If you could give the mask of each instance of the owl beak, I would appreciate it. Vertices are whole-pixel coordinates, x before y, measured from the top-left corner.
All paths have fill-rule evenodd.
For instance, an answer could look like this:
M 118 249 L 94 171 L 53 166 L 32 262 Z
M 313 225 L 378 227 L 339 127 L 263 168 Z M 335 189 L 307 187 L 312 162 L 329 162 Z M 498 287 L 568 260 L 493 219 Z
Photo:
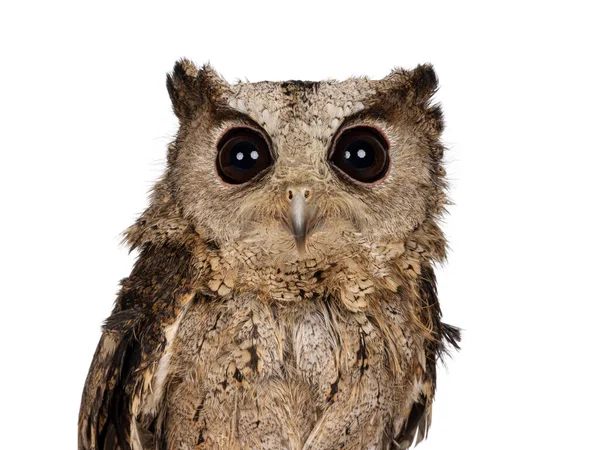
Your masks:
M 290 220 L 292 227 L 293 236 L 294 236 L 297 248 L 301 256 L 305 255 L 306 249 L 307 214 L 306 201 L 300 196 L 295 196 L 292 200 L 290 215 Z
M 289 221 L 291 226 L 291 230 L 294 237 L 299 254 L 302 256 L 306 253 L 306 241 L 308 229 L 308 225 L 311 218 L 311 210 L 307 204 L 307 200 L 310 195 L 310 191 L 304 187 L 300 189 L 288 189 L 287 196 L 290 201 L 290 206 Z

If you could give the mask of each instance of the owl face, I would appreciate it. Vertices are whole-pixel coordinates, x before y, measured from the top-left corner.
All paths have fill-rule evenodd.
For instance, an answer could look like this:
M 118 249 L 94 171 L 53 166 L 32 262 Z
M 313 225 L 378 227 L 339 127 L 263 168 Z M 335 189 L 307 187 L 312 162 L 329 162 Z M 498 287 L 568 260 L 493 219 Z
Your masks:
M 169 157 L 172 189 L 183 212 L 207 241 L 212 241 L 225 251 L 251 253 L 261 265 L 276 261 L 290 263 L 307 258 L 351 256 L 362 249 L 401 240 L 443 206 L 443 192 L 439 164 L 442 148 L 438 141 L 442 126 L 440 109 L 428 104 L 438 82 L 430 66 L 420 66 L 411 72 L 398 70 L 381 80 L 354 78 L 343 81 L 302 82 L 298 81 L 226 84 L 209 66 L 199 70 L 188 61 L 177 64 L 167 83 L 181 125 L 174 149 Z

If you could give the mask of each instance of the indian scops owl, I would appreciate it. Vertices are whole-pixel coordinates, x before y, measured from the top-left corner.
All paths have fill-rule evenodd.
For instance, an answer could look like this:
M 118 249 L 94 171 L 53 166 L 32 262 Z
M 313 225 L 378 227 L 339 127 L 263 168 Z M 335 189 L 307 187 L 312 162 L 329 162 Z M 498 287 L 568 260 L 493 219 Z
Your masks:
M 200 68 L 182 59 L 167 78 L 167 86 L 180 126 L 176 139 L 169 147 L 166 172 L 154 188 L 149 207 L 125 234 L 129 246 L 140 254 L 130 276 L 124 280 L 113 311 L 106 321 L 83 391 L 79 422 L 79 449 L 403 449 L 424 437 L 430 424 L 438 358 L 459 340 L 459 330 L 442 323 L 432 265 L 445 257 L 445 238 L 436 223 L 445 206 L 441 108 L 430 103 L 438 84 L 433 67 L 424 64 L 412 70 L 394 70 L 380 81 L 358 76 L 344 81 L 227 83 L 208 65 Z

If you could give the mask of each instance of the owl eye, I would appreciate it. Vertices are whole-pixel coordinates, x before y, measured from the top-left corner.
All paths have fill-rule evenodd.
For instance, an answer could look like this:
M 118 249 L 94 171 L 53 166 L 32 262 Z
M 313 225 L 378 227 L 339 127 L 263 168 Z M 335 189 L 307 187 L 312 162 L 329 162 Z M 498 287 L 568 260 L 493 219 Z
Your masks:
M 355 180 L 365 183 L 371 183 L 383 178 L 387 171 L 389 165 L 388 150 L 388 145 L 386 140 L 379 131 L 374 128 L 366 126 L 358 126 L 346 130 L 338 137 L 330 154 L 329 159 L 333 165 Z
M 230 184 L 241 184 L 249 181 L 271 166 L 272 160 L 268 145 L 263 136 L 258 132 L 249 128 L 233 128 L 224 135 L 219 141 L 217 145 L 218 152 L 217 161 L 217 166 L 218 172 L 223 181 Z

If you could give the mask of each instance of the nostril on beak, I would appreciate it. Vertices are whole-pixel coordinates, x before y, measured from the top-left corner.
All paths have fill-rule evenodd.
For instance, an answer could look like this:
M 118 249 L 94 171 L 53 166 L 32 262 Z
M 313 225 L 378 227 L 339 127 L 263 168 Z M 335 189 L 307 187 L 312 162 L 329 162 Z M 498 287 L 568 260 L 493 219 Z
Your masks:
M 302 198 L 302 197 L 307 200 L 312 194 L 309 188 L 288 188 L 286 192 L 286 197 L 291 201 L 295 198 Z

